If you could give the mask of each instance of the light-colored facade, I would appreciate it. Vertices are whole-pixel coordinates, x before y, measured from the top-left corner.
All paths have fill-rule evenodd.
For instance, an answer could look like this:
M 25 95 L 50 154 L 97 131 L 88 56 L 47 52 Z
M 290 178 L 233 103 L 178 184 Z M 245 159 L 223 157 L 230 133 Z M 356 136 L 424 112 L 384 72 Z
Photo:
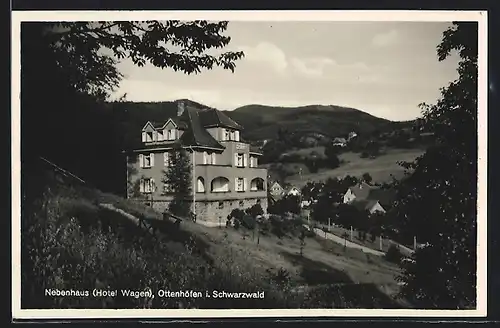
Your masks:
M 142 147 L 129 152 L 127 156 L 128 172 L 129 198 L 140 200 L 161 211 L 167 210 L 170 202 L 174 197 L 168 186 L 163 183 L 164 173 L 169 168 L 171 155 L 175 146 L 180 146 L 186 150 L 190 159 L 193 194 L 185 201 L 190 202 L 197 219 L 214 223 L 225 223 L 226 218 L 234 208 L 245 209 L 259 203 L 267 212 L 267 170 L 258 166 L 258 160 L 261 154 L 250 147 L 248 143 L 241 140 L 241 126 L 216 109 L 201 109 L 185 106 L 180 101 L 177 116 L 169 118 L 164 122 L 157 123 L 147 122 L 142 131 Z

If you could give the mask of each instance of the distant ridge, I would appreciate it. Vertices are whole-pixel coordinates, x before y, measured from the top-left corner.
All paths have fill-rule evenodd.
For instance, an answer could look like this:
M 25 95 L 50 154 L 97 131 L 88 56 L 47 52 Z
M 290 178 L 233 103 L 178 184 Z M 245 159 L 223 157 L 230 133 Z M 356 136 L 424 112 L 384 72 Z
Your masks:
M 369 133 L 375 130 L 386 129 L 396 129 L 409 125 L 414 121 L 402 122 L 395 122 L 374 116 L 358 109 L 333 105 L 312 105 L 293 107 L 270 106 L 257 104 L 249 104 L 230 111 L 222 111 L 228 116 L 244 127 L 243 137 L 250 141 L 255 141 L 276 138 L 279 128 L 300 134 L 317 133 L 332 137 L 346 135 L 352 131 L 359 133 Z M 113 115 L 120 125 L 120 129 L 126 134 L 125 139 L 136 140 L 139 136 L 138 132 L 147 121 L 161 121 L 175 114 L 177 110 L 177 102 L 182 101 L 191 106 L 198 108 L 213 108 L 186 98 L 173 101 L 153 102 L 113 102 L 108 104 L 113 108 Z

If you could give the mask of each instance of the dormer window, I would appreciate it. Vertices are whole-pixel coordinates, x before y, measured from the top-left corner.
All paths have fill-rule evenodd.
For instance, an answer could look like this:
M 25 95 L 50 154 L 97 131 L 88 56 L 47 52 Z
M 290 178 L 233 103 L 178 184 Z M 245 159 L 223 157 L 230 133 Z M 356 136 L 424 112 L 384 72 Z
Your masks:
M 159 130 L 158 132 L 157 130 L 157 141 L 162 141 L 164 140 L 163 133 L 164 131 L 163 130 Z
M 223 141 L 240 141 L 240 138 L 239 131 L 235 130 L 223 129 L 222 140 Z
M 176 129 L 169 129 L 164 131 L 166 131 L 166 140 L 167 140 L 171 141 L 176 139 Z
M 153 131 L 149 132 L 142 132 L 142 141 L 145 142 L 152 142 L 154 137 Z

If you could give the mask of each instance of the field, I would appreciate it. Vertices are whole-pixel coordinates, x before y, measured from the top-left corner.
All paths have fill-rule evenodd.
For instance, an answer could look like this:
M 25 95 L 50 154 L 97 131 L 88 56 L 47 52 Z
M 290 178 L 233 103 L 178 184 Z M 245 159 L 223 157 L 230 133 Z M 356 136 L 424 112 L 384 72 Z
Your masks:
M 346 152 L 338 156 L 342 162 L 341 166 L 335 169 L 321 169 L 316 173 L 308 173 L 308 171 L 303 169 L 301 175 L 297 173 L 291 176 L 287 177 L 286 182 L 290 183 L 298 187 L 301 187 L 310 181 L 324 181 L 331 177 L 342 177 L 346 175 L 356 176 L 360 177 L 367 172 L 372 176 L 374 182 L 390 182 L 392 177 L 397 178 L 404 176 L 404 169 L 397 163 L 400 161 L 411 161 L 424 153 L 423 149 L 388 149 L 386 153 L 381 155 L 374 159 L 366 158 L 361 158 L 359 153 Z M 303 149 L 299 151 L 294 151 L 304 155 L 311 151 L 310 149 Z M 312 150 L 319 152 L 321 149 L 317 147 Z M 293 167 L 293 164 L 287 164 L 288 167 Z

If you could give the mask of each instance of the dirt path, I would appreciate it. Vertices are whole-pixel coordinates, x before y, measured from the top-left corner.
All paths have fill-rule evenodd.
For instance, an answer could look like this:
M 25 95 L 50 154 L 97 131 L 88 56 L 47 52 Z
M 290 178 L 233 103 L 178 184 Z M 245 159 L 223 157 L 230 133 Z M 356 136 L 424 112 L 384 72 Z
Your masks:
M 366 253 L 367 253 L 379 256 L 384 256 L 385 254 L 384 252 L 375 250 L 368 247 L 364 246 L 358 244 L 344 239 L 333 234 L 329 233 L 317 228 L 314 228 L 313 230 L 315 234 L 321 237 L 326 239 L 331 240 L 341 245 L 345 245 L 346 247 L 351 248 L 358 249 Z M 308 228 L 308 226 L 304 224 L 304 227 Z

